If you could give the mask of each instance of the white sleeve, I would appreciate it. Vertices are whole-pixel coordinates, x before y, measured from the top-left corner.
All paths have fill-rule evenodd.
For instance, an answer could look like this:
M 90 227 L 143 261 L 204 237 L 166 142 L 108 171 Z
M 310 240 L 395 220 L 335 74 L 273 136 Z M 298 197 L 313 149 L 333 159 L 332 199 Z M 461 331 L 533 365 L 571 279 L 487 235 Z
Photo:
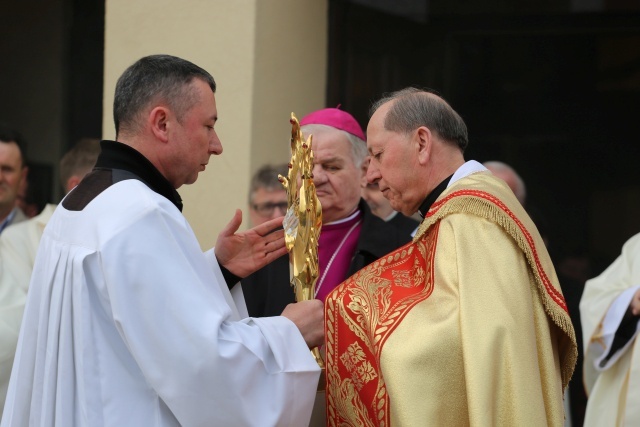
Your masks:
M 249 317 L 248 311 L 241 286 L 235 286 L 241 282 L 236 282 L 234 285 L 229 287 L 224 278 L 215 254 L 215 248 L 212 248 L 204 253 L 205 257 L 218 281 L 220 283 L 226 284 L 230 291 L 232 299 L 232 303 L 230 302 L 235 308 L 238 319 L 243 319 Z
M 621 348 L 606 361 L 606 358 L 610 351 L 616 331 L 617 331 L 635 293 L 640 289 L 640 286 L 635 286 L 624 291 L 614 300 L 606 314 L 602 323 L 601 345 L 590 347 L 594 358 L 594 366 L 596 370 L 603 371 L 613 366 L 631 345 L 640 330 L 640 321 L 636 327 L 636 331 L 632 338 Z
M 580 315 L 583 334 L 584 366 L 583 376 L 587 392 L 591 393 L 601 371 L 597 369 L 595 360 L 605 353 L 606 344 L 603 339 L 603 322 L 613 304 L 625 291 L 636 286 L 640 283 L 640 232 L 629 239 L 623 246 L 620 256 L 599 275 L 586 281 L 583 293 L 580 302 Z
M 159 395 L 182 425 L 304 425 L 309 421 L 318 382 L 319 369 L 297 328 L 291 321 L 283 317 L 241 320 L 215 259 L 201 251 L 194 235 L 180 214 L 155 209 L 113 237 L 101 255 L 103 265 L 118 266 L 104 270 L 109 299 L 118 330 L 149 384 Z

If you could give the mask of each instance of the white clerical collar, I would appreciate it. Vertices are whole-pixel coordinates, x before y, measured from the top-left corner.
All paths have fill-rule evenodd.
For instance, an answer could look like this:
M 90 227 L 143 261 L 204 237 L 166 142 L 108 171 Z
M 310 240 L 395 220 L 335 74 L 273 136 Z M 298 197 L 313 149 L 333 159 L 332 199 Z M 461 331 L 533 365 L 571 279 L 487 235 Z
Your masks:
M 449 182 L 447 188 L 451 186 L 456 181 L 474 173 L 488 170 L 482 164 L 474 160 L 471 160 L 466 162 L 456 170 Z
M 398 213 L 399 212 L 395 211 L 396 210 L 392 211 L 390 215 L 385 218 L 384 219 L 385 222 L 387 222 L 393 219 Z
M 355 211 L 350 215 L 345 218 L 328 223 L 322 225 L 334 225 L 339 224 L 350 221 L 351 220 L 355 218 L 360 212 L 360 210 L 356 207 Z

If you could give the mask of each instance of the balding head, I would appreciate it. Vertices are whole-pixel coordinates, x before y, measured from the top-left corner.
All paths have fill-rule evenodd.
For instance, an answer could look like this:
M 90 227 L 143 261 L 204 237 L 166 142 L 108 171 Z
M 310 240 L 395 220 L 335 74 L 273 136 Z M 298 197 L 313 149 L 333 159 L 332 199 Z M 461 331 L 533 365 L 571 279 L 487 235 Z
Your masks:
M 412 88 L 407 88 L 384 97 L 373 105 L 367 131 L 367 146 L 371 160 L 368 167 L 366 177 L 369 184 L 377 184 L 394 209 L 408 216 L 415 213 L 426 196 L 446 178 L 454 173 L 464 162 L 463 152 L 468 143 L 467 129 L 463 120 L 445 100 L 431 92 Z
M 426 127 L 433 131 L 444 141 L 457 145 L 461 151 L 465 150 L 468 144 L 467 128 L 463 120 L 451 106 L 439 96 L 429 91 L 410 87 L 385 96 L 373 104 L 370 110 L 371 117 L 381 106 L 390 102 L 384 121 L 384 128 L 389 131 L 407 134 L 422 126 Z
M 482 164 L 493 173 L 492 174 L 501 179 L 508 185 L 513 192 L 520 203 L 524 206 L 526 199 L 526 187 L 524 182 L 522 179 L 514 169 L 505 163 L 497 161 L 488 161 Z
M 76 143 L 73 148 L 66 153 L 62 158 L 60 162 L 60 175 L 61 183 L 66 193 L 73 189 L 93 168 L 101 151 L 99 139 L 83 138 Z

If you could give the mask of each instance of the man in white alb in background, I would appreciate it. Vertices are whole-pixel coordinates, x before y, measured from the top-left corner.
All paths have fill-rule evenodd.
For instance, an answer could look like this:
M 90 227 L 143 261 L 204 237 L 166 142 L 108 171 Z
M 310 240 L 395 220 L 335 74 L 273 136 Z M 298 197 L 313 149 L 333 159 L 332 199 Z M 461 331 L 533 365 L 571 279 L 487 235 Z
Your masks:
M 18 206 L 18 198 L 19 192 L 27 178 L 28 170 L 26 161 L 25 144 L 23 137 L 17 131 L 0 123 L 0 234 L 7 226 L 26 220 L 26 216 Z
M 593 279 L 587 280 L 580 304 L 580 311 L 584 339 L 584 381 L 589 395 L 584 426 L 636 426 L 640 420 L 640 346 L 638 336 L 640 329 L 640 234 L 636 234 L 625 243 L 619 257 L 601 274 Z
M 37 250 L 44 229 L 55 209 L 56 204 L 47 204 L 41 213 L 35 217 L 11 226 L 0 236 L 0 419 L 2 413 L 17 343 L 20 326 L 29 284 Z M 100 150 L 99 139 L 82 139 L 68 152 L 62 158 L 60 164 L 60 179 L 66 193 L 73 189 L 94 166 Z

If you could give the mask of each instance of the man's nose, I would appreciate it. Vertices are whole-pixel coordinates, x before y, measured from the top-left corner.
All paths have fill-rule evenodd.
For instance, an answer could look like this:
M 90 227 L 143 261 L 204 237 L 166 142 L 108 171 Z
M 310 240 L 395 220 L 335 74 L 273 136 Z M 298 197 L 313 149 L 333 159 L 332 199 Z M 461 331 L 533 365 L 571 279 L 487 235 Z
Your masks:
M 367 181 L 369 184 L 373 184 L 377 182 L 380 178 L 381 176 L 377 167 L 374 163 L 375 162 L 370 162 L 367 169 L 366 176 Z
M 272 215 L 271 213 L 270 219 L 273 219 L 286 215 L 287 208 L 285 203 L 285 205 L 279 206 L 281 205 L 276 205 L 273 210 Z
M 326 174 L 322 167 L 322 165 L 318 164 L 314 165 L 312 172 L 313 174 L 313 179 L 314 183 L 316 186 L 326 182 Z
M 210 144 L 210 153 L 215 155 L 219 155 L 223 153 L 223 148 L 220 140 L 215 132 L 212 140 Z

